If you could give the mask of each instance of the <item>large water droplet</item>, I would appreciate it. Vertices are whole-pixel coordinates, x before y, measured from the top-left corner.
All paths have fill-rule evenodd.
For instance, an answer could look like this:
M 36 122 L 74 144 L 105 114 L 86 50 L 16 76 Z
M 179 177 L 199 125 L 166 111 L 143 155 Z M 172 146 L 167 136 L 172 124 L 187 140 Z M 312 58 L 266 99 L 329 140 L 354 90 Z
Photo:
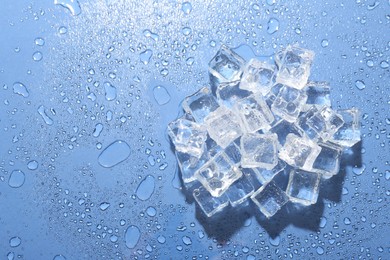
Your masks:
M 13 247 L 18 247 L 21 243 L 21 238 L 16 236 L 17 237 L 12 237 L 9 242 L 10 246 Z
M 79 3 L 78 0 L 54 0 L 54 4 L 59 5 L 69 10 L 73 16 L 76 16 L 80 14 L 81 12 L 81 8 Z
M 365 171 L 366 167 L 363 163 L 362 167 L 358 168 L 356 167 L 352 168 L 353 173 L 357 174 L 355 175 L 360 175 Z
M 130 154 L 131 151 L 130 146 L 124 141 L 118 140 L 112 143 L 102 151 L 98 158 L 98 161 L 100 165 L 106 168 L 109 168 L 114 166 L 122 162 L 128 158 Z
M 159 105 L 162 105 L 166 104 L 170 101 L 171 97 L 169 93 L 168 92 L 165 87 L 161 86 L 156 86 L 153 90 L 153 94 L 156 101 Z
M 116 87 L 111 84 L 112 83 L 106 82 L 104 84 L 105 93 L 105 97 L 107 101 L 111 101 L 115 99 L 117 94 L 117 92 Z
M 38 110 L 38 112 L 41 116 L 46 124 L 48 125 L 52 125 L 53 123 L 53 121 L 47 114 L 44 106 L 40 105 L 42 106 L 39 106 L 37 112 Z
M 29 170 L 36 170 L 38 167 L 38 162 L 36 160 L 32 160 L 28 162 L 27 167 Z
M 32 56 L 33 60 L 37 62 L 42 60 L 43 56 L 43 54 L 39 51 L 35 51 L 37 52 L 34 52 Z
M 144 201 L 149 199 L 153 193 L 155 188 L 155 180 L 153 176 L 149 175 L 143 180 L 142 180 L 138 187 L 136 191 L 136 195 L 139 199 Z
M 23 83 L 19 82 L 15 82 L 13 85 L 13 91 L 14 93 L 22 96 L 26 98 L 27 97 L 29 96 L 29 91 L 28 91 L 26 86 Z
M 131 249 L 135 247 L 137 244 L 139 240 L 141 234 L 139 229 L 137 226 L 133 226 L 133 225 L 128 227 L 125 233 L 125 242 L 127 247 Z
M 357 80 L 355 83 L 356 89 L 357 87 L 360 91 L 361 90 L 365 89 L 366 85 L 365 84 L 362 80 Z
M 279 30 L 279 22 L 278 20 L 274 18 L 270 18 L 267 25 L 267 31 L 269 34 L 273 34 Z
M 270 237 L 269 241 L 271 245 L 276 246 L 278 246 L 280 243 L 280 237 L 278 236 L 274 238 Z
M 182 8 L 181 8 L 184 13 L 188 15 L 189 14 L 190 14 L 192 10 L 192 6 L 190 2 L 185 2 L 183 3 L 182 4 Z
M 8 183 L 10 187 L 14 188 L 18 188 L 20 187 L 24 184 L 25 180 L 25 176 L 24 172 L 23 172 L 19 170 L 15 170 L 13 171 L 12 171 L 11 175 L 10 175 Z
M 389 68 L 389 63 L 386 61 L 384 60 L 380 62 L 380 66 L 382 69 L 386 69 Z
M 191 245 L 192 243 L 192 242 L 191 238 L 187 236 L 183 236 L 182 239 L 183 243 L 186 245 Z
M 157 212 L 155 208 L 150 206 L 150 207 L 147 208 L 146 212 L 148 216 L 153 217 L 155 216 Z
M 36 42 L 34 43 L 38 46 L 43 46 L 45 43 L 44 39 L 39 37 L 37 37 L 34 42 Z
M 143 64 L 147 65 L 149 63 L 153 53 L 152 50 L 148 49 L 146 50 L 145 51 L 140 53 L 140 60 Z

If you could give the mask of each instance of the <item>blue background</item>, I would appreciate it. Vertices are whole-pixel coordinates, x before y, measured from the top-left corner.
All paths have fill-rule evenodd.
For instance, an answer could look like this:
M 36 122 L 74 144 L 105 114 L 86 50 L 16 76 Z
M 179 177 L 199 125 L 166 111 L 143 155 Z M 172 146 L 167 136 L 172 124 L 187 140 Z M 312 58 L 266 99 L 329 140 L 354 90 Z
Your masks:
M 347 258 L 390 259 L 390 241 L 389 203 L 390 195 L 390 88 L 389 83 L 390 3 L 384 0 L 328 1 L 191 1 L 191 11 L 180 1 L 79 0 L 81 13 L 73 17 L 68 9 L 49 1 L 18 1 L 4 0 L 0 12 L 0 258 L 49 259 L 61 255 L 67 259 L 170 259 L 197 259 L 332 258 Z M 269 222 L 252 212 L 237 212 L 236 217 L 223 218 L 213 224 L 207 222 L 181 192 L 175 159 L 166 135 L 166 125 L 177 116 L 181 100 L 209 82 L 207 64 L 222 43 L 237 48 L 243 56 L 269 56 L 282 47 L 292 43 L 313 50 L 316 54 L 310 79 L 330 82 L 332 88 L 331 99 L 335 108 L 358 107 L 362 113 L 362 142 L 357 149 L 351 166 L 346 166 L 322 188 L 318 204 L 304 211 L 285 212 Z M 126 160 L 110 168 L 104 168 L 98 162 L 98 155 L 115 140 L 124 140 L 132 150 Z M 171 98 L 168 103 L 160 106 L 152 91 L 158 85 L 164 86 Z M 13 170 L 23 170 L 26 179 L 21 187 L 13 188 L 8 185 Z M 109 102 L 105 97 L 104 82 L 108 82 L 117 89 L 117 97 Z M 22 82 L 30 93 L 27 98 L 13 92 L 14 82 Z M 37 111 L 42 105 L 53 123 L 48 125 Z M 103 124 L 103 129 L 99 136 L 93 135 L 96 124 Z M 9 240 L 15 236 L 21 239 L 20 245 L 13 247 Z M 27 165 L 32 160 L 38 161 L 38 168 L 32 171 Z M 33 54 L 38 51 L 42 53 L 43 59 L 35 62 Z M 43 47 L 35 43 L 36 37 L 45 39 Z M 356 81 L 363 81 L 365 86 L 357 88 Z M 111 112 L 113 120 L 106 120 Z

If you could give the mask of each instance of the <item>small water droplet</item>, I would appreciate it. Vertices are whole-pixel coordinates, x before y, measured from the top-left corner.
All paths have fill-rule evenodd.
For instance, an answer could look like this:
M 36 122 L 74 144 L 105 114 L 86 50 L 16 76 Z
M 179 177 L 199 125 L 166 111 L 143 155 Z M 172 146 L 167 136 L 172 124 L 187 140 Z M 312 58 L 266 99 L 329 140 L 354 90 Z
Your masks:
M 36 170 L 38 167 L 38 162 L 36 160 L 32 160 L 28 162 L 27 167 L 29 170 Z
M 187 15 L 191 13 L 192 9 L 192 6 L 190 2 L 183 2 L 182 5 L 181 9 L 184 13 L 185 14 Z
M 39 51 L 35 51 L 37 52 L 34 52 L 32 56 L 33 60 L 37 62 L 42 60 L 43 56 L 43 54 Z
M 58 29 L 58 33 L 62 35 L 67 33 L 68 30 L 67 27 L 64 26 L 60 26 Z
M 161 75 L 165 77 L 165 75 L 166 77 L 169 73 L 168 69 L 165 69 L 165 68 L 161 70 L 160 73 Z
M 105 93 L 105 97 L 107 101 L 111 101 L 116 99 L 117 91 L 115 86 L 114 86 L 110 83 L 109 82 L 105 82 L 104 85 Z
M 21 243 L 21 238 L 16 236 L 14 237 L 12 237 L 9 242 L 10 246 L 13 247 L 18 247 Z
M 22 96 L 26 98 L 27 97 L 29 96 L 29 91 L 28 91 L 26 86 L 23 83 L 19 82 L 15 82 L 13 85 L 13 91 L 14 93 Z
M 362 166 L 363 167 L 357 168 L 359 167 L 353 167 L 352 169 L 353 173 L 357 175 L 360 175 L 365 171 L 366 167 L 364 163 Z
M 18 188 L 20 187 L 24 184 L 25 180 L 25 176 L 24 172 L 23 172 L 19 170 L 15 170 L 13 171 L 12 171 L 10 176 L 9 179 L 8 183 L 10 187 L 14 188 Z
M 385 61 L 381 61 L 380 63 L 380 67 L 383 69 L 385 69 L 389 68 L 389 63 L 388 62 L 384 60 Z
M 349 225 L 351 224 L 351 222 L 350 218 L 346 217 L 344 219 L 344 224 Z
M 66 257 L 60 254 L 58 255 L 57 255 L 52 259 L 55 260 L 66 260 Z
M 59 5 L 69 10 L 72 15 L 75 16 L 79 15 L 81 12 L 81 8 L 79 3 L 78 0 L 54 0 L 54 4 Z
M 147 65 L 150 61 L 151 58 L 153 54 L 152 50 L 148 49 L 140 53 L 140 60 L 143 64 Z
M 100 123 L 99 123 L 95 125 L 95 128 L 93 133 L 93 137 L 99 137 L 103 129 L 103 125 Z
M 187 236 L 183 236 L 182 239 L 183 243 L 186 245 L 191 245 L 192 243 L 192 242 L 191 238 Z
M 328 47 L 329 43 L 330 42 L 326 39 L 323 39 L 321 42 L 321 46 L 324 48 Z
M 110 203 L 106 202 L 102 202 L 99 206 L 100 210 L 104 211 L 108 209 L 110 207 Z
M 137 198 L 144 201 L 149 199 L 153 193 L 155 188 L 155 179 L 153 176 L 149 175 L 144 179 L 142 180 L 137 188 L 136 193 Z
M 372 67 L 374 66 L 374 62 L 371 60 L 367 60 L 366 65 L 371 68 Z
M 45 40 L 43 38 L 39 37 L 37 37 L 34 42 L 36 42 L 34 43 L 38 46 L 44 46 L 45 42 Z
M 324 254 L 324 250 L 323 247 L 319 246 L 318 246 L 316 250 L 317 254 L 322 255 Z
M 47 115 L 45 107 L 41 105 L 40 107 L 39 105 L 37 112 L 38 110 L 39 115 L 40 114 L 44 121 L 47 125 L 51 125 L 53 124 L 53 120 Z
M 192 30 L 191 28 L 187 27 L 183 27 L 182 30 L 183 35 L 187 36 L 191 34 Z
M 326 217 L 321 217 L 320 220 L 319 226 L 320 228 L 324 228 L 326 226 L 327 222 L 327 221 Z
M 275 18 L 270 18 L 267 25 L 267 31 L 269 34 L 273 34 L 277 32 L 279 29 L 279 20 L 278 20 Z
M 153 92 L 154 98 L 159 105 L 164 105 L 168 103 L 170 101 L 171 97 L 170 95 L 164 86 L 159 85 L 159 86 L 154 87 Z
M 155 208 L 150 206 L 150 207 L 147 208 L 146 212 L 148 216 L 153 217 L 155 216 L 157 212 Z
M 274 246 L 278 246 L 280 243 L 280 237 L 278 236 L 274 238 L 270 237 L 269 240 L 270 244 Z
M 194 61 L 195 61 L 193 57 L 190 57 L 186 59 L 186 64 L 189 66 L 193 65 Z
M 129 156 L 131 151 L 130 147 L 125 141 L 117 140 L 112 143 L 105 148 L 101 153 L 98 158 L 98 161 L 100 165 L 106 168 L 109 168 L 114 166 L 126 160 Z
M 360 90 L 366 89 L 364 88 L 366 87 L 364 82 L 362 80 L 359 80 L 355 81 L 355 86 Z
M 133 225 L 128 227 L 125 233 L 125 243 L 127 247 L 131 249 L 135 247 L 137 244 L 140 238 L 141 233 L 140 232 L 139 228 L 136 226 Z
M 160 235 L 157 239 L 157 240 L 160 244 L 164 244 L 166 242 L 166 238 L 162 235 Z

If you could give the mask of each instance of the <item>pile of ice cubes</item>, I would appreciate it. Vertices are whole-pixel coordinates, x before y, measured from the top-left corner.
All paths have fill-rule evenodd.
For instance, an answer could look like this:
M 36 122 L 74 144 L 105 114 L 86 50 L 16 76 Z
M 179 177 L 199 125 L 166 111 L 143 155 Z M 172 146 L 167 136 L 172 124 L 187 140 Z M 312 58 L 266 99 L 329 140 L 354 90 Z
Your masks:
M 242 57 L 223 45 L 209 63 L 209 70 L 216 89 L 204 87 L 183 101 L 184 115 L 169 124 L 168 133 L 174 146 L 178 163 L 185 188 L 190 191 L 202 211 L 209 217 L 225 208 L 251 204 L 250 199 L 267 218 L 271 217 L 288 202 L 310 205 L 316 203 L 321 179 L 327 179 L 338 173 L 340 160 L 343 149 L 350 147 L 360 141 L 359 111 L 355 109 L 331 109 L 330 88 L 326 82 L 308 81 L 314 53 L 294 45 L 277 52 L 274 58 L 274 64 L 252 59 L 246 62 Z M 288 177 L 287 187 L 278 184 L 274 177 L 283 173 Z

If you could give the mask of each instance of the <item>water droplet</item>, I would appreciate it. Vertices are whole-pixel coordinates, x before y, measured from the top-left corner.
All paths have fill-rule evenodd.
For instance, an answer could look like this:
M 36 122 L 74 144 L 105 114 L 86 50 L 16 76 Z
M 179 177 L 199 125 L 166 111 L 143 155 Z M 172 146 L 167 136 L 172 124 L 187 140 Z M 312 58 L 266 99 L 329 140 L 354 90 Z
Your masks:
M 43 54 L 39 51 L 35 51 L 37 52 L 34 52 L 32 56 L 33 60 L 37 62 L 42 60 L 43 56 Z
M 131 249 L 135 247 L 137 244 L 139 240 L 141 234 L 139 229 L 137 226 L 133 226 L 133 225 L 128 227 L 125 233 L 125 242 L 127 247 Z
M 181 8 L 184 13 L 185 14 L 187 15 L 191 13 L 192 9 L 192 6 L 190 2 L 184 2 L 183 1 L 182 6 Z
M 366 89 L 364 88 L 366 87 L 364 82 L 362 80 L 358 80 L 355 82 L 355 86 L 360 90 Z
M 78 0 L 54 0 L 54 4 L 59 5 L 69 10 L 73 16 L 76 16 L 80 14 L 81 12 L 81 8 L 79 3 Z
M 37 112 L 38 110 L 39 115 L 40 114 L 44 121 L 47 125 L 51 125 L 53 124 L 53 120 L 47 115 L 45 107 L 41 105 L 40 107 L 39 105 Z
M 28 91 L 26 86 L 23 83 L 19 82 L 15 82 L 13 85 L 13 91 L 14 93 L 22 96 L 26 98 L 27 97 L 29 96 L 29 91 Z
M 165 87 L 159 85 L 159 86 L 154 87 L 153 92 L 154 98 L 159 105 L 164 105 L 168 103 L 170 101 L 171 97 L 169 93 L 168 92 Z
M 147 65 L 150 61 L 151 58 L 153 54 L 152 50 L 149 49 L 145 50 L 146 51 L 140 53 L 140 60 L 143 64 Z
M 149 199 L 153 193 L 155 188 L 155 179 L 153 176 L 149 175 L 143 180 L 142 180 L 137 188 L 136 193 L 136 195 L 139 199 L 144 201 Z
M 380 63 L 380 67 L 383 69 L 385 69 L 389 68 L 389 63 L 386 61 L 381 61 Z
M 149 217 L 153 217 L 155 216 L 157 212 L 155 208 L 150 206 L 151 207 L 148 207 L 146 211 L 147 215 L 151 216 Z
M 110 101 L 115 100 L 117 93 L 116 87 L 111 84 L 112 83 L 106 82 L 104 84 L 105 93 L 105 97 L 107 101 Z
M 330 42 L 326 39 L 323 39 L 321 42 L 321 46 L 324 48 L 328 47 L 329 43 Z
M 159 170 L 163 171 L 164 170 L 167 168 L 168 164 L 169 163 L 164 162 L 166 163 L 162 163 L 159 167 Z
M 352 168 L 353 173 L 357 175 L 360 175 L 364 172 L 366 168 L 365 164 L 363 164 L 362 167 L 359 168 L 355 167 Z
M 169 73 L 168 69 L 165 69 L 165 68 L 161 70 L 160 73 L 161 75 L 165 77 L 165 75 L 166 77 Z
M 351 222 L 350 218 L 346 217 L 344 219 L 344 224 L 349 225 L 351 224 Z
M 36 170 L 38 167 L 38 162 L 36 160 L 32 160 L 28 162 L 27 167 L 29 170 Z
M 388 170 L 386 170 L 385 175 L 386 180 L 390 180 L 390 171 Z
M 13 171 L 12 171 L 10 176 L 9 179 L 8 183 L 10 187 L 14 188 L 18 188 L 20 187 L 24 184 L 25 180 L 25 176 L 24 172 L 23 172 L 19 170 L 15 170 Z
M 166 238 L 162 235 L 160 235 L 157 239 L 157 240 L 160 244 L 164 244 L 166 242 Z
M 187 236 L 183 236 L 182 239 L 183 243 L 186 245 L 191 245 L 192 243 L 192 242 L 191 238 Z
M 21 238 L 16 236 L 17 237 L 12 237 L 9 241 L 10 246 L 13 247 L 18 247 L 21 243 Z
M 189 66 L 193 65 L 194 61 L 195 61 L 193 57 L 190 57 L 186 59 L 186 64 Z
M 372 67 L 374 66 L 374 62 L 371 60 L 367 60 L 366 65 L 371 68 Z
M 34 43 L 38 46 L 44 46 L 45 42 L 45 40 L 43 38 L 37 37 L 34 42 L 36 42 Z
M 62 35 L 67 33 L 68 30 L 67 27 L 63 26 L 60 26 L 58 30 L 58 33 Z
M 342 188 L 342 193 L 343 195 L 347 195 L 349 192 L 347 188 L 345 187 Z
M 7 255 L 7 259 L 9 260 L 13 260 L 15 257 L 15 256 L 14 252 L 9 252 Z
M 102 202 L 99 206 L 100 210 L 104 211 L 110 207 L 110 203 L 106 202 Z
M 270 18 L 267 25 L 267 31 L 269 34 L 273 34 L 279 30 L 279 22 L 278 20 L 274 18 Z
M 192 30 L 191 28 L 187 27 L 183 27 L 182 30 L 183 35 L 187 36 L 191 34 Z
M 280 237 L 278 236 L 274 238 L 270 237 L 269 240 L 270 244 L 274 246 L 278 246 L 280 243 Z
M 66 260 L 66 257 L 60 254 L 58 255 L 57 255 L 52 259 L 55 260 Z
M 324 253 L 324 249 L 320 246 L 318 246 L 316 250 L 316 251 L 319 255 L 323 255 Z
M 130 154 L 131 150 L 130 147 L 125 141 L 117 140 L 112 143 L 104 149 L 101 153 L 98 158 L 98 161 L 100 165 L 106 168 L 109 168 L 114 166 L 122 162 L 128 158 Z
M 320 228 L 324 228 L 326 226 L 327 220 L 325 217 L 321 217 L 320 220 L 319 226 Z
M 103 125 L 100 123 L 99 123 L 95 125 L 95 128 L 93 134 L 94 137 L 99 137 L 103 129 Z

